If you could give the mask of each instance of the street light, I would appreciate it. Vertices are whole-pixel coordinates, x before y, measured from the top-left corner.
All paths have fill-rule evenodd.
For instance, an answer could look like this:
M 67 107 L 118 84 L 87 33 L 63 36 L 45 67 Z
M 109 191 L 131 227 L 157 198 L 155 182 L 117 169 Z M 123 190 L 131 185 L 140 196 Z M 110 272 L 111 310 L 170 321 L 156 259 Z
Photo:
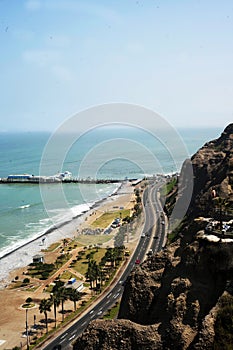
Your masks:
M 27 350 L 29 350 L 29 344 L 28 329 L 28 308 L 26 308 L 26 331 L 27 345 Z

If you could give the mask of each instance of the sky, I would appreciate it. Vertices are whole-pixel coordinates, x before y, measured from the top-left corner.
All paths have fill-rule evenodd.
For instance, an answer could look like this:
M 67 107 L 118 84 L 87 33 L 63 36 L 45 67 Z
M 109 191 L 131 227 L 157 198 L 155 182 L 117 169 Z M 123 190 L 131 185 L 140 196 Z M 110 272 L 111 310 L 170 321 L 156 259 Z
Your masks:
M 233 4 L 231 0 L 216 1 L 184 0 L 41 0 L 0 0 L 0 41 L 1 45 L 0 66 L 0 131 L 53 131 L 69 117 L 87 108 L 102 104 L 120 102 L 139 105 L 153 110 L 162 116 L 175 127 L 224 127 L 233 120 Z

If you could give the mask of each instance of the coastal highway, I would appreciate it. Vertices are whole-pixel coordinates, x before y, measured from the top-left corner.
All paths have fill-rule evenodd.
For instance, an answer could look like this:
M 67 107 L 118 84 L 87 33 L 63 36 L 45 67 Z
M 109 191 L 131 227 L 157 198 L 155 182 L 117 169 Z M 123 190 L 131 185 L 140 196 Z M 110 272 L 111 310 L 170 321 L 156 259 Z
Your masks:
M 55 350 L 57 349 L 68 350 L 72 349 L 72 343 L 85 329 L 92 320 L 99 318 L 110 308 L 114 305 L 117 300 L 122 296 L 123 290 L 123 285 L 133 268 L 135 268 L 136 259 L 141 262 L 145 258 L 150 248 L 154 253 L 162 249 L 164 239 L 165 229 L 164 225 L 161 222 L 165 219 L 160 216 L 164 215 L 160 201 L 158 199 L 158 190 L 165 182 L 160 182 L 156 184 L 148 185 L 143 194 L 143 205 L 145 213 L 145 220 L 142 232 L 142 236 L 139 240 L 138 244 L 128 264 L 116 283 L 108 292 L 103 295 L 99 301 L 95 302 L 92 308 L 91 307 L 71 325 L 64 329 L 62 333 L 48 343 L 48 340 L 45 345 L 37 349 L 50 350 Z

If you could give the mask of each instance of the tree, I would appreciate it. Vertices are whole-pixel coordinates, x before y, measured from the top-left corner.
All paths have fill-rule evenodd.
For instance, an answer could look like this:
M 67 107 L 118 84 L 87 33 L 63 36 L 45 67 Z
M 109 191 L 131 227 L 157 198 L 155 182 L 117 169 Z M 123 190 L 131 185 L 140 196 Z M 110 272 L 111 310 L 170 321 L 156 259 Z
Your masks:
M 24 278 L 23 283 L 23 284 L 27 284 L 30 283 L 30 279 L 28 278 Z
M 81 299 L 81 294 L 76 290 L 72 288 L 70 288 L 67 290 L 69 299 L 74 302 L 74 311 L 76 311 L 76 302 Z
M 63 241 L 63 247 L 67 246 L 68 242 L 68 239 L 64 238 Z
M 66 288 L 62 287 L 59 292 L 59 297 L 61 302 L 62 308 L 62 323 L 64 320 L 64 302 L 68 299 L 68 295 L 67 290 Z
M 60 291 L 60 290 L 64 285 L 64 281 L 63 283 L 60 279 L 56 279 L 58 280 L 55 280 L 55 285 L 53 286 L 52 293 L 56 293 L 56 292 Z
M 89 263 L 92 259 L 93 261 L 94 252 L 93 251 L 91 252 L 86 255 L 86 260 L 87 258 Z
M 111 266 L 114 268 L 115 267 L 116 255 L 117 257 L 116 252 L 115 247 L 114 249 L 112 248 L 108 248 L 106 252 L 106 256 L 107 260 L 109 260 L 111 262 Z
M 90 260 L 88 264 L 88 268 L 86 274 L 86 278 L 88 278 L 90 282 L 90 287 L 92 290 L 93 286 L 93 282 L 96 280 L 96 276 L 95 269 L 96 261 L 94 260 Z
M 51 300 L 49 299 L 42 299 L 39 306 L 40 313 L 44 313 L 45 317 L 46 329 L 47 334 L 48 332 L 48 323 L 47 312 L 51 311 Z
M 53 304 L 54 310 L 55 327 L 56 328 L 57 323 L 57 319 L 56 314 L 57 316 L 57 308 L 60 304 L 60 299 L 59 290 L 56 290 L 52 295 L 51 293 L 50 301 L 51 299 L 51 304 Z

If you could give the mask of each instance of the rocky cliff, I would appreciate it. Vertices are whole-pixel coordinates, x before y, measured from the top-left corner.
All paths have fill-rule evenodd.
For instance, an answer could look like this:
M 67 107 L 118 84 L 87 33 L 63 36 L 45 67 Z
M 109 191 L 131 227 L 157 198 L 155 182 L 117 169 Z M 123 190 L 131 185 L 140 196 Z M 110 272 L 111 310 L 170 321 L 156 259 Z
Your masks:
M 213 190 L 215 195 L 228 200 L 228 201 L 232 202 L 233 190 L 232 186 L 233 184 L 233 124 L 229 124 L 219 138 L 207 143 L 191 158 L 194 178 L 194 183 L 192 199 L 189 209 L 189 215 L 192 211 L 195 215 L 200 214 L 209 215 L 213 209 Z
M 233 124 L 229 124 L 219 139 L 206 143 L 191 159 L 194 176 L 194 185 L 190 208 L 175 242 L 167 246 L 165 250 L 149 258 L 140 266 L 133 270 L 126 283 L 119 314 L 118 320 L 112 321 L 93 321 L 75 345 L 74 349 L 80 350 L 129 349 L 137 350 L 168 349 L 225 349 L 225 341 L 230 347 L 232 342 L 233 296 L 233 244 L 230 239 L 227 244 L 224 240 L 217 242 L 211 242 L 202 238 L 199 232 L 203 227 L 203 222 L 195 220 L 200 215 L 211 216 L 216 203 L 212 201 L 216 198 L 224 198 L 227 202 L 227 209 L 229 213 L 232 207 L 233 163 Z M 186 164 L 184 164 L 182 176 L 185 176 L 185 170 Z

